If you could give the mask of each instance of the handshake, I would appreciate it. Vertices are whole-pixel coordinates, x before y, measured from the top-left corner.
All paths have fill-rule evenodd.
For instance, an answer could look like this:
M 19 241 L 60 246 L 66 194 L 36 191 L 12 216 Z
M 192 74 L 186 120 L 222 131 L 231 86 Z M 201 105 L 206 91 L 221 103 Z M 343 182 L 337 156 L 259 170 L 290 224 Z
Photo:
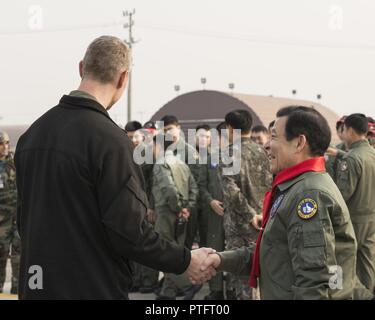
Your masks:
M 221 259 L 214 249 L 208 248 L 199 248 L 191 251 L 191 259 L 190 264 L 186 271 L 187 274 L 192 284 L 201 284 L 209 280 L 216 275 L 216 269 L 221 264 Z

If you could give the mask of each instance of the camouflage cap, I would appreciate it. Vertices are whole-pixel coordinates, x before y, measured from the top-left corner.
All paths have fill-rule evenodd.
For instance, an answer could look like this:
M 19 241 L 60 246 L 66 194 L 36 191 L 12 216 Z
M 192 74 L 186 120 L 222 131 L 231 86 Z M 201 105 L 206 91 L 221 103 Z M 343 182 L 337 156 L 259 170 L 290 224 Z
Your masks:
M 9 140 L 9 135 L 4 131 L 0 131 L 0 143 L 7 142 L 9 142 L 10 138 Z

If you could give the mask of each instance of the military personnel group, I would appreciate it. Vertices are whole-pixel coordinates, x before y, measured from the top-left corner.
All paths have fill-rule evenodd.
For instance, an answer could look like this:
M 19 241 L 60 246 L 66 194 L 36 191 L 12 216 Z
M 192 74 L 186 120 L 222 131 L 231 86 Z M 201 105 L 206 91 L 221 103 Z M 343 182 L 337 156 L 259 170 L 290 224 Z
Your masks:
M 151 150 L 153 162 L 140 164 L 143 175 L 143 188 L 148 202 L 145 223 L 151 224 L 159 236 L 167 241 L 194 251 L 206 248 L 206 254 L 199 267 L 202 277 L 190 272 L 176 274 L 155 268 L 140 254 L 132 253 L 138 262 L 131 261 L 133 280 L 129 292 L 154 293 L 157 300 L 173 300 L 180 296 L 187 300 L 192 300 L 206 280 L 209 284 L 210 293 L 203 299 L 210 300 L 304 299 L 374 299 L 375 277 L 375 153 L 374 145 L 375 120 L 358 113 L 339 118 L 336 127 L 341 143 L 333 147 L 330 128 L 326 119 L 314 108 L 299 106 L 288 106 L 280 109 L 268 127 L 254 126 L 251 114 L 246 110 L 229 110 L 222 122 L 213 128 L 204 123 L 197 123 L 194 146 L 186 142 L 178 119 L 173 115 L 165 115 L 159 123 L 131 121 L 125 125 L 123 139 L 133 142 L 133 152 Z M 19 151 L 18 167 L 14 165 L 7 132 L 0 132 L 0 291 L 4 286 L 6 261 L 10 258 L 12 269 L 12 293 L 17 293 L 19 273 L 19 255 L 27 255 L 20 243 L 16 221 L 17 199 L 16 170 L 23 169 L 22 163 L 26 148 Z M 76 102 L 101 108 L 98 100 L 82 87 L 64 98 L 67 104 Z M 224 172 L 229 166 L 222 158 L 224 149 L 228 151 L 230 157 L 239 157 L 239 171 L 230 174 Z M 23 246 L 29 242 L 22 234 L 31 230 L 21 225 L 27 220 L 21 220 L 20 233 Z M 218 146 L 211 145 L 211 137 L 216 134 L 220 137 Z M 126 50 L 112 38 L 101 38 L 102 43 L 107 41 Z M 101 42 L 94 42 L 90 47 L 99 46 Z M 22 197 L 23 187 L 19 185 L 19 193 Z

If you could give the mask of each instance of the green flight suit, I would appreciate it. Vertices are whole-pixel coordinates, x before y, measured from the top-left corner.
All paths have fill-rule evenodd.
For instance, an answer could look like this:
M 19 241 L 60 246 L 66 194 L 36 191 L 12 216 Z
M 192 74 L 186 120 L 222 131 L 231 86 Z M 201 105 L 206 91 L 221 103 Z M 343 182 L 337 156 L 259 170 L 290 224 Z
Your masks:
M 170 241 L 184 245 L 186 238 L 186 222 L 182 232 L 178 232 L 176 222 L 178 214 L 184 207 L 190 210 L 196 206 L 196 201 L 198 193 L 198 188 L 189 168 L 185 163 L 174 156 L 172 151 L 166 151 L 164 159 L 158 159 L 153 168 L 153 179 L 152 192 L 154 200 L 155 209 L 157 216 L 155 225 L 155 229 L 161 236 Z M 163 283 L 160 293 L 160 296 L 172 298 L 176 298 L 177 289 L 185 289 L 190 286 L 190 282 L 185 274 L 181 275 L 166 274 Z
M 367 140 L 362 140 L 356 142 L 351 145 L 349 151 L 346 155 L 340 162 L 337 178 L 337 184 L 347 204 L 356 235 L 358 244 L 357 259 L 357 273 L 360 280 L 366 288 L 373 292 L 375 288 L 375 196 L 374 192 L 375 188 L 375 150 L 372 148 Z
M 175 152 L 174 152 L 178 159 L 184 162 L 187 164 L 195 180 L 196 184 L 198 184 L 200 166 L 198 162 L 199 158 L 198 154 L 195 148 L 189 144 L 184 140 L 181 137 L 177 144 Z M 198 227 L 198 216 L 199 208 L 198 208 L 200 201 L 198 194 L 196 204 L 191 210 L 191 216 L 187 224 L 187 231 L 185 243 L 186 247 L 191 248 L 194 242 L 196 235 Z
M 337 179 L 338 165 L 343 156 L 345 155 L 347 151 L 346 149 L 345 142 L 344 144 L 343 142 L 339 144 L 334 147 L 338 150 L 338 152 L 337 156 L 328 156 L 326 163 L 326 169 L 327 173 L 329 173 L 333 180 L 336 182 Z
M 270 217 L 263 234 L 260 249 L 260 276 L 259 281 L 261 298 L 266 300 L 321 299 L 354 299 L 354 290 L 357 285 L 356 266 L 356 256 L 357 244 L 353 227 L 347 206 L 339 190 L 327 173 L 313 172 L 307 172 L 295 178 L 279 185 L 272 202 Z M 219 270 L 229 271 L 240 274 L 250 274 L 252 262 L 252 255 L 255 245 L 227 252 L 220 253 L 222 260 Z M 364 288 L 365 292 L 361 298 L 373 299 L 373 295 Z
M 209 152 L 207 159 L 207 164 L 201 165 L 199 179 L 198 183 L 199 187 L 202 211 L 207 218 L 207 246 L 216 250 L 221 251 L 225 249 L 225 239 L 223 223 L 223 216 L 218 215 L 211 207 L 210 204 L 212 200 L 216 200 L 223 201 L 223 191 L 220 176 L 219 163 L 215 163 L 211 161 L 213 158 Z M 222 271 L 209 281 L 210 292 L 224 292 L 223 274 Z
M 159 275 L 159 271 L 145 266 L 143 265 L 139 265 L 140 268 L 139 273 L 140 273 L 139 280 L 139 285 L 140 289 L 149 289 L 156 288 L 158 283 Z M 141 165 L 142 170 L 145 181 L 145 188 L 146 194 L 148 198 L 150 209 L 154 210 L 154 202 L 152 194 L 153 169 L 153 164 L 149 164 L 145 163 L 146 164 Z

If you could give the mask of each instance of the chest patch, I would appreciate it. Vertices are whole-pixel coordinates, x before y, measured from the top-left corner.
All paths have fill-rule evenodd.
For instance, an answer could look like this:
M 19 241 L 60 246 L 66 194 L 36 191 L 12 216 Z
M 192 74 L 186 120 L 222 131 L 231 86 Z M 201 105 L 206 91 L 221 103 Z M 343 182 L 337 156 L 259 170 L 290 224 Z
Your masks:
M 279 196 L 278 196 L 274 202 L 271 208 L 270 213 L 270 218 L 272 219 L 275 215 L 282 202 L 284 198 L 284 194 L 283 194 Z
M 297 208 L 297 211 L 298 215 L 300 218 L 305 220 L 310 219 L 314 216 L 315 216 L 318 210 L 318 206 L 315 200 L 314 200 L 310 198 L 305 198 L 307 199 L 303 199 L 299 204 Z
M 340 164 L 340 170 L 344 172 L 348 170 L 348 166 L 346 161 L 342 161 Z

